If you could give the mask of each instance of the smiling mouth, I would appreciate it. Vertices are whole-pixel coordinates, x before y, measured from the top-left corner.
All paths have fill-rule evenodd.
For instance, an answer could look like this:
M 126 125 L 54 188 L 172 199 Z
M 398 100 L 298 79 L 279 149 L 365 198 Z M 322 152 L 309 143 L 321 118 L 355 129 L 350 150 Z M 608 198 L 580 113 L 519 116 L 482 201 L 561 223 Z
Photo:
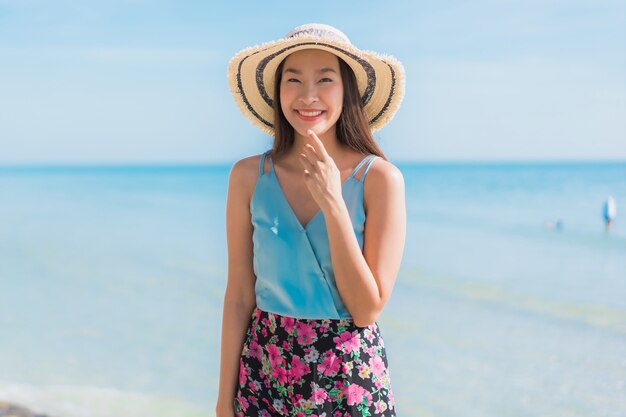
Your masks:
M 321 110 L 313 111 L 309 111 L 295 110 L 301 115 L 307 117 L 313 117 L 321 115 L 322 111 Z
M 321 110 L 313 110 L 309 111 L 301 110 L 295 110 L 296 113 L 300 119 L 307 121 L 312 121 L 316 120 L 325 112 Z

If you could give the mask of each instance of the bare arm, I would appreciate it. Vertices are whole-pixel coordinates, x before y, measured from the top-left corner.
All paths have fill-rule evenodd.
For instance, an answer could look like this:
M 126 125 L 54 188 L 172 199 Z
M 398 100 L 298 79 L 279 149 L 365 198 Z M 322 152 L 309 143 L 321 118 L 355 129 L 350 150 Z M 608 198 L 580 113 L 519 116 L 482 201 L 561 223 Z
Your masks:
M 364 235 L 364 246 L 362 254 L 358 244 L 347 208 L 343 200 L 334 203 L 328 215 L 325 216 L 327 224 L 331 257 L 338 290 L 356 325 L 362 327 L 374 323 L 389 298 L 396 279 L 403 253 L 406 231 L 406 214 L 404 180 L 401 172 L 389 162 L 379 159 L 370 166 L 364 186 L 364 196 L 367 212 Z
M 233 417 L 233 403 L 238 381 L 240 358 L 248 324 L 253 310 L 256 304 L 254 288 L 255 278 L 253 268 L 253 262 L 252 227 L 249 208 L 250 198 L 256 179 L 259 157 L 244 158 L 237 162 L 233 167 L 230 173 L 226 213 L 226 219 L 228 254 L 228 280 L 224 298 L 221 341 L 221 350 L 219 388 L 216 412 L 218 417 Z

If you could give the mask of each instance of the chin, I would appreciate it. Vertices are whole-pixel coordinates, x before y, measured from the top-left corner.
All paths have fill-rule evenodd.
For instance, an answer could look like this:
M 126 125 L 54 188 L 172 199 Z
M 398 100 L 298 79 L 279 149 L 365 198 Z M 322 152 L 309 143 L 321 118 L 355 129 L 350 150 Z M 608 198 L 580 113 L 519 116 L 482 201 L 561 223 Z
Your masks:
M 308 136 L 306 131 L 310 129 L 313 130 L 318 137 L 324 134 L 329 130 L 327 127 L 323 126 L 305 126 L 297 129 L 295 129 L 300 135 L 304 136 Z

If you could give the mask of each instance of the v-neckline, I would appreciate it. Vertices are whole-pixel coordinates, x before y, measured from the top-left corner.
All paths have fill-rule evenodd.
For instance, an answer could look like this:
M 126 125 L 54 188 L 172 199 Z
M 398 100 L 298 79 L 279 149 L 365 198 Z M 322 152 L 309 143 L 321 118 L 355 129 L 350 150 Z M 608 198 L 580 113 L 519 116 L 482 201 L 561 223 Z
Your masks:
M 321 208 L 319 208 L 310 220 L 304 226 L 298 218 L 290 204 L 284 192 L 276 174 L 274 170 L 273 174 L 276 184 L 279 190 L 286 207 L 290 213 L 296 224 L 304 231 L 308 230 L 309 225 L 311 225 L 322 212 Z M 357 179 L 351 174 L 347 179 L 342 182 L 342 193 L 345 184 L 352 179 Z
M 301 223 L 290 204 L 279 181 L 273 163 L 273 161 L 270 156 L 270 166 L 271 168 L 269 173 L 273 175 L 276 184 L 280 192 L 282 199 L 295 222 L 299 227 L 303 231 L 307 231 L 309 226 L 320 216 L 322 212 L 321 208 L 319 208 L 310 220 L 304 225 Z M 352 179 L 358 181 L 355 176 L 357 169 L 356 167 L 351 174 L 342 182 L 341 186 L 342 190 L 342 195 L 344 188 L 345 184 Z M 370 156 L 366 155 L 357 165 L 358 168 L 361 168 L 363 161 Z

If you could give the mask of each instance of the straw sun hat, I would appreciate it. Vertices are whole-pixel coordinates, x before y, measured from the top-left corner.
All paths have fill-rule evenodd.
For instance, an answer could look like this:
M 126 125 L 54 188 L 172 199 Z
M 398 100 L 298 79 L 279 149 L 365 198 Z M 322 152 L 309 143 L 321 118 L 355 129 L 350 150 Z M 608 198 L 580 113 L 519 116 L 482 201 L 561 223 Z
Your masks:
M 274 113 L 273 109 L 275 72 L 281 61 L 291 53 L 305 49 L 318 49 L 330 52 L 342 59 L 349 65 L 355 74 L 364 109 L 372 131 L 377 131 L 390 121 L 399 107 L 404 95 L 405 85 L 405 74 L 403 65 L 392 56 L 361 50 L 353 46 L 345 34 L 332 26 L 321 24 L 305 24 L 295 28 L 282 39 L 247 48 L 237 53 L 230 61 L 228 67 L 229 87 L 241 112 L 259 128 L 270 135 L 274 134 Z

